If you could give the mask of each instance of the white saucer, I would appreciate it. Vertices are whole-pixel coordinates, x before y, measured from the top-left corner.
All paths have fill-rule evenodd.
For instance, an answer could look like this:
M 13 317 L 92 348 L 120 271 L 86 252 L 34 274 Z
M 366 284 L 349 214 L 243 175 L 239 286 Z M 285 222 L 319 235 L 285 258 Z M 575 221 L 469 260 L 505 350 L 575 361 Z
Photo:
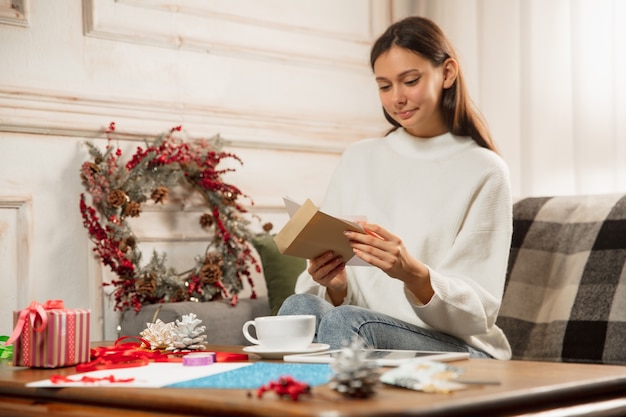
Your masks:
M 304 349 L 292 350 L 269 350 L 263 349 L 259 346 L 256 345 L 244 347 L 243 351 L 256 354 L 266 359 L 282 359 L 284 355 L 290 354 L 303 353 L 311 353 L 326 350 L 330 347 L 328 344 L 316 343 L 312 343 L 310 346 Z

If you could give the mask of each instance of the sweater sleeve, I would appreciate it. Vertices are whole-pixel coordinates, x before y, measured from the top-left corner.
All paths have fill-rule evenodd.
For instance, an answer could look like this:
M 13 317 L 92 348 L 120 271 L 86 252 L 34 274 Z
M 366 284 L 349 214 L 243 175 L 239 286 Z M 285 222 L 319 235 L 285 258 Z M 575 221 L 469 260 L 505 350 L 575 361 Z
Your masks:
M 489 173 L 470 195 L 471 200 L 468 204 L 458 233 L 452 246 L 438 265 L 428 265 L 432 284 L 435 294 L 428 304 L 422 305 L 411 292 L 405 289 L 406 296 L 420 319 L 434 329 L 458 336 L 466 336 L 488 333 L 494 325 L 500 306 L 504 287 L 512 230 L 512 208 L 506 167 L 499 167 Z

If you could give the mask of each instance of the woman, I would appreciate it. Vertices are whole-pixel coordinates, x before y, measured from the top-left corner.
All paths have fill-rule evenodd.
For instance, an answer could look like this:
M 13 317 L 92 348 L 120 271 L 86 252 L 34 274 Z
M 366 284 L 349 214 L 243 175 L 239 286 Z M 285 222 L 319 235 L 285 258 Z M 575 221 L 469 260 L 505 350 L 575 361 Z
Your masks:
M 337 216 L 364 214 L 368 221 L 362 224 L 367 233 L 345 232 L 356 255 L 373 266 L 346 266 L 341 258 L 329 251 L 310 261 L 308 267 L 298 278 L 295 294 L 286 300 L 278 314 L 315 314 L 318 319 L 316 341 L 340 348 L 357 336 L 368 346 L 374 348 L 469 352 L 472 357 L 510 358 L 511 350 L 504 334 L 495 324 L 502 298 L 512 230 L 511 200 L 507 167 L 497 153 L 485 123 L 471 104 L 453 47 L 437 25 L 425 18 L 410 17 L 391 25 L 372 47 L 370 60 L 385 117 L 394 127 L 386 137 L 360 141 L 347 148 L 331 180 L 322 210 Z

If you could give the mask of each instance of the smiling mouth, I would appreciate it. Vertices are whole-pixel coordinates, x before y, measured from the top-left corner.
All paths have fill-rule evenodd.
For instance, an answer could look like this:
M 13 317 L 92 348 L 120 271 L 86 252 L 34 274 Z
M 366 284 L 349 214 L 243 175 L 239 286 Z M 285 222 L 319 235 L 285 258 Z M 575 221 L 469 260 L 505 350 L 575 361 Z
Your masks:
M 403 119 L 407 119 L 411 117 L 417 110 L 418 109 L 410 109 L 412 110 L 408 110 L 394 113 L 400 118 Z

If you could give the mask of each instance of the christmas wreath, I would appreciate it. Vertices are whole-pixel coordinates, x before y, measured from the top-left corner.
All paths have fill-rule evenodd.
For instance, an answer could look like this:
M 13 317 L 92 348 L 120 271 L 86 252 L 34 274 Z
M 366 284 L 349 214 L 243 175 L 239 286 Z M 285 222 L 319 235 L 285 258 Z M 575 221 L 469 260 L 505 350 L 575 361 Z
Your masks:
M 121 150 L 112 144 L 115 124 L 111 123 L 107 132 L 108 144 L 103 152 L 92 143 L 86 142 L 92 160 L 83 163 L 80 170 L 82 182 L 91 197 L 91 206 L 83 193 L 80 197 L 80 208 L 84 226 L 87 230 L 99 260 L 116 274 L 117 278 L 103 285 L 114 285 L 115 309 L 121 311 L 129 309 L 140 310 L 144 304 L 185 301 L 208 301 L 218 298 L 227 298 L 235 306 L 245 279 L 252 288 L 252 298 L 256 298 L 250 272 L 251 266 L 260 272 L 260 266 L 252 254 L 249 242 L 252 236 L 249 230 L 250 220 L 245 218 L 246 208 L 239 203 L 239 198 L 248 198 L 236 187 L 223 181 L 222 175 L 235 169 L 218 169 L 221 160 L 230 159 L 243 163 L 236 155 L 221 151 L 224 143 L 218 135 L 208 140 L 183 141 L 180 137 L 181 126 L 146 142 L 146 150 L 141 147 L 123 164 Z M 204 253 L 195 257 L 195 264 L 182 273 L 166 265 L 166 254 L 153 251 L 150 261 L 142 265 L 142 255 L 137 239 L 127 219 L 140 216 L 144 204 L 152 200 L 154 204 L 162 203 L 168 198 L 169 190 L 176 186 L 188 187 L 200 194 L 208 209 L 199 216 L 198 226 L 206 230 L 208 243 Z

